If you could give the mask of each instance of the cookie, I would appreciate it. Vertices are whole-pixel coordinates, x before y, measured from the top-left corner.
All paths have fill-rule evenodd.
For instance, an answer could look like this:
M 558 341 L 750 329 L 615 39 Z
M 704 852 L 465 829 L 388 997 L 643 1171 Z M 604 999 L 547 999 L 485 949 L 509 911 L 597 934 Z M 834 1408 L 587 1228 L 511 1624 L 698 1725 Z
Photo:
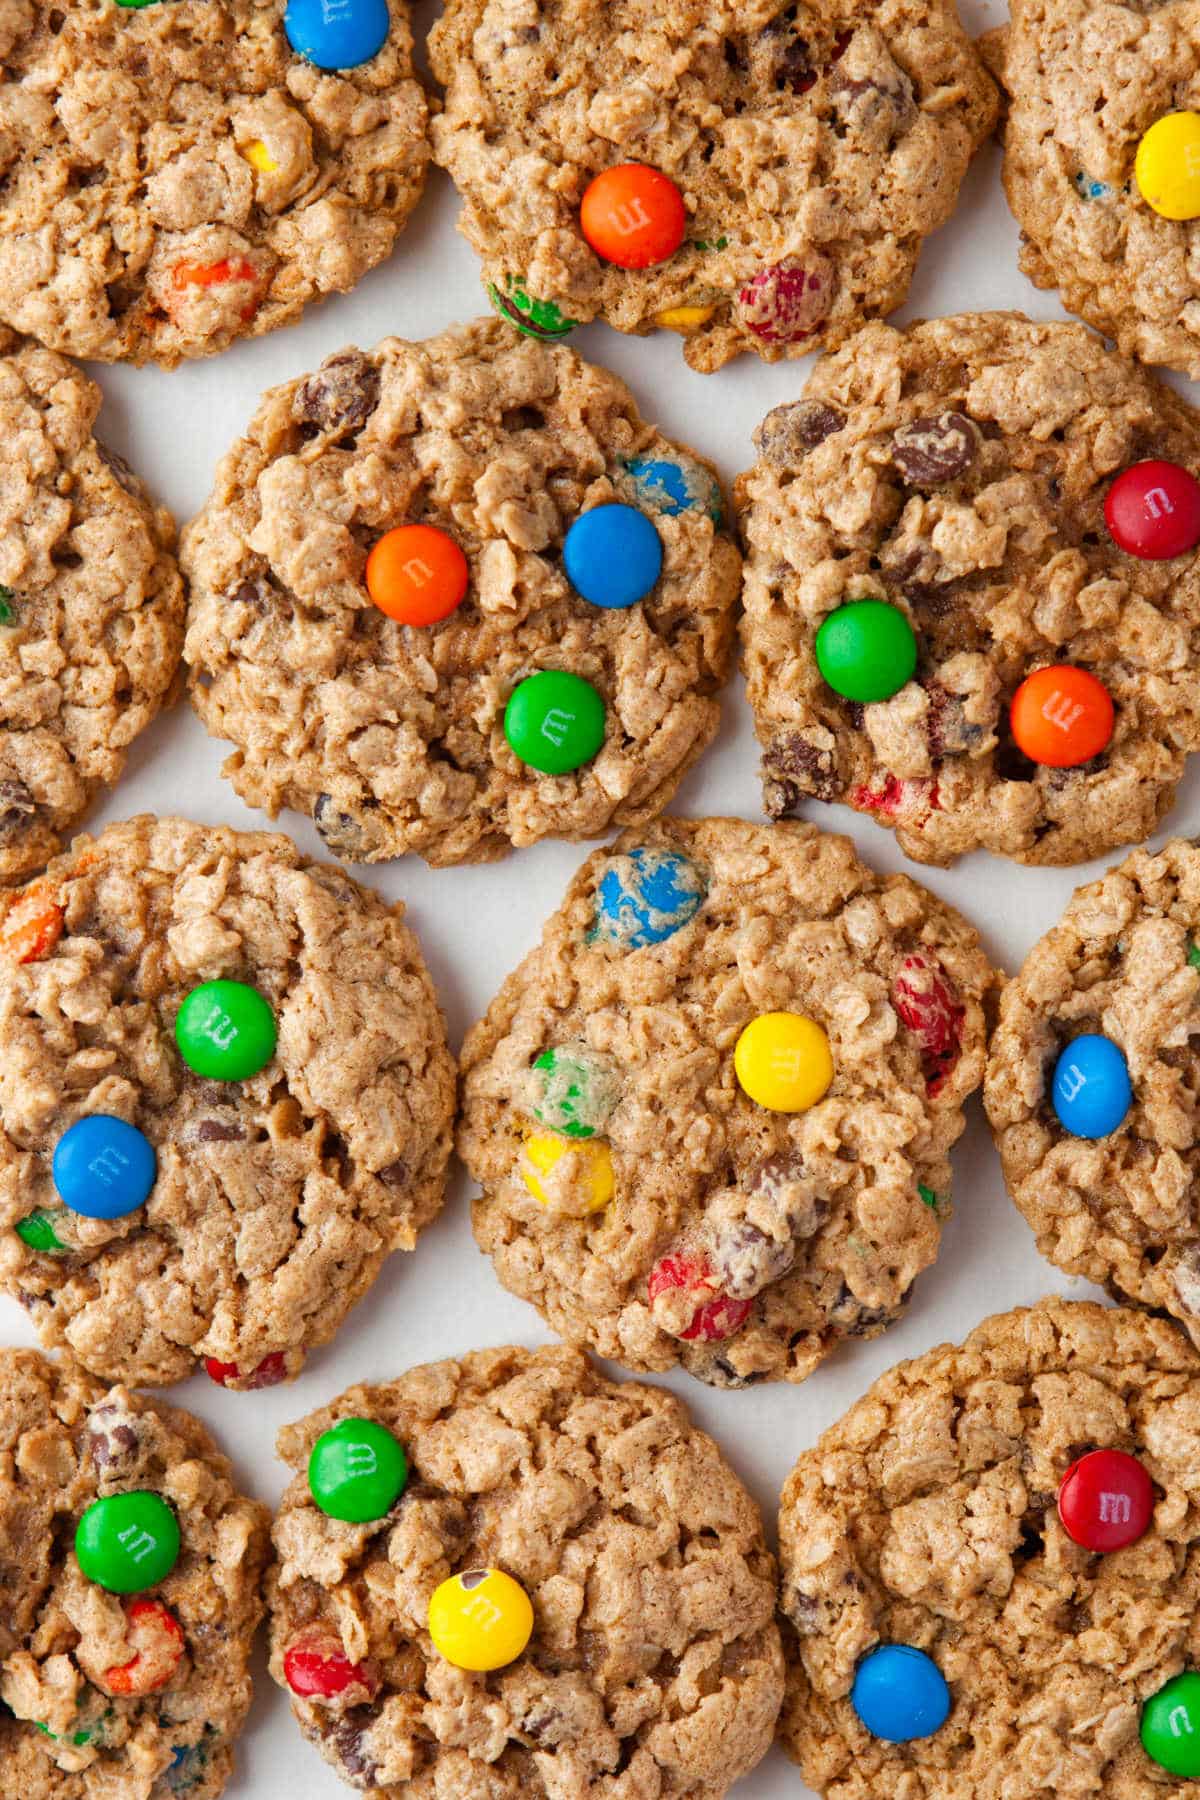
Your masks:
M 651 9 L 631 0 L 450 0 L 430 36 L 431 67 L 447 94 L 430 127 L 435 159 L 449 171 L 463 199 L 461 230 L 481 256 L 492 303 L 517 329 L 546 339 L 599 316 L 622 332 L 676 331 L 690 366 L 710 372 L 748 349 L 770 362 L 841 343 L 868 317 L 886 314 L 904 301 L 924 238 L 949 218 L 968 164 L 996 120 L 996 91 L 949 0 L 882 0 L 867 16 L 845 1 L 673 0 Z
M 876 1336 L 900 1314 L 916 1276 L 934 1260 L 950 1204 L 949 1149 L 963 1130 L 963 1103 L 980 1081 L 995 978 L 972 927 L 906 876 L 878 877 L 858 860 L 851 842 L 801 825 L 667 819 L 588 858 L 535 949 L 508 980 L 465 1044 L 458 1150 L 483 1191 L 474 1208 L 475 1233 L 505 1286 L 537 1307 L 559 1335 L 636 1369 L 662 1371 L 678 1364 L 714 1386 L 741 1387 L 766 1378 L 802 1381 L 843 1338 Z
M 909 858 L 942 865 L 979 846 L 1027 863 L 1070 864 L 1149 835 L 1170 807 L 1188 752 L 1200 746 L 1200 583 L 1193 551 L 1200 538 L 1200 416 L 1169 389 L 1076 325 L 1032 323 L 1016 314 L 974 314 L 916 324 L 903 331 L 870 325 L 838 355 L 819 362 L 802 399 L 773 409 L 756 432 L 760 460 L 735 486 L 747 551 L 742 659 L 762 753 L 765 811 L 783 817 L 812 800 L 844 802 L 892 830 Z
M 215 1381 L 243 1389 L 296 1375 L 308 1350 L 329 1341 L 393 1249 L 411 1249 L 442 1203 L 454 1100 L 454 1071 L 434 990 L 403 912 L 334 869 L 307 861 L 286 838 L 144 816 L 77 842 L 35 882 L 0 901 L 0 1287 L 24 1305 L 45 1345 L 64 1348 L 104 1379 L 162 1384 L 185 1378 L 201 1361 Z
M 182 554 L 193 592 L 187 641 L 194 704 L 210 731 L 237 746 L 224 768 L 243 800 L 273 813 L 283 804 L 310 815 L 327 846 L 345 860 L 371 862 L 416 850 L 434 865 L 493 859 L 547 835 L 578 838 L 653 818 L 718 729 L 719 689 L 729 667 L 740 564 L 711 467 L 643 422 L 625 384 L 566 349 L 519 339 L 495 321 L 478 322 L 420 344 L 387 338 L 373 351 L 343 350 L 313 374 L 268 392 L 246 435 L 222 461 L 209 505 L 186 530 Z
M 174 364 L 293 322 L 308 302 L 348 289 L 388 255 L 420 193 L 428 160 L 426 99 L 413 73 L 408 6 L 401 0 L 350 0 L 336 8 L 311 0 L 172 0 L 85 0 L 64 10 L 44 0 L 7 7 L 0 35 L 6 82 L 0 90 L 0 167 L 6 180 L 0 211 L 0 319 L 56 349 L 93 359 Z
M 944 1345 L 887 1373 L 797 1464 L 782 1491 L 780 1535 L 788 1688 L 779 1738 L 818 1795 L 855 1800 L 896 1792 L 916 1800 L 1108 1794 L 1130 1800 L 1193 1796 L 1198 1787 L 1169 1780 L 1200 1726 L 1188 1667 L 1200 1659 L 1199 1358 L 1183 1337 L 1162 1320 L 1088 1304 L 1050 1300 L 985 1320 L 960 1346 Z
M 1190 171 L 1188 142 L 1173 141 L 1179 119 L 1191 121 L 1190 142 L 1200 145 L 1200 43 L 1186 5 L 1099 4 L 1097 0 L 1013 0 L 1011 27 L 993 36 L 990 62 L 1010 92 L 1002 178 L 1010 205 L 1021 227 L 1020 268 L 1040 288 L 1056 290 L 1063 305 L 1108 335 L 1128 354 L 1200 377 L 1200 320 L 1195 303 L 1194 265 L 1200 240 L 1200 177 Z
M 35 1800 L 217 1800 L 233 1771 L 233 1747 L 251 1702 L 250 1651 L 262 1610 L 261 1581 L 269 1549 L 268 1510 L 237 1492 L 229 1464 L 194 1416 L 119 1386 L 107 1390 L 72 1364 L 59 1365 L 30 1350 L 0 1350 L 0 1744 L 5 1794 Z
M 271 1673 L 290 1693 L 300 1728 L 351 1787 L 393 1800 L 608 1795 L 718 1800 L 770 1745 L 783 1691 L 773 1559 L 765 1546 L 759 1512 L 711 1439 L 692 1426 L 681 1403 L 663 1390 L 602 1380 L 584 1355 L 557 1348 L 490 1350 L 420 1367 L 387 1384 L 355 1387 L 279 1435 L 279 1453 L 295 1472 L 274 1523 L 277 1564 L 270 1577 Z M 408 1477 L 379 1486 L 380 1467 L 389 1460 Z
M 97 384 L 64 359 L 0 329 L 0 435 L 5 447 L 5 474 L 0 486 L 0 887 L 15 882 L 44 866 L 98 791 L 118 780 L 130 744 L 170 697 L 182 646 L 184 607 L 182 583 L 173 556 L 175 529 L 168 510 L 155 504 L 126 463 L 91 434 L 102 400 Z M 0 108 L 11 89 L 0 85 Z

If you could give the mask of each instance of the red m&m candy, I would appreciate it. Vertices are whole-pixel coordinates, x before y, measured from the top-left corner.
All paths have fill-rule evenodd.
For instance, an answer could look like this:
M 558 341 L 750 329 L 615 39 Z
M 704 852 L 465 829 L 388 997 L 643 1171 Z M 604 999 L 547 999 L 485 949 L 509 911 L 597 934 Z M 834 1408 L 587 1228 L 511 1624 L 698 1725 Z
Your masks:
M 590 246 L 602 259 L 624 269 L 641 270 L 670 259 L 682 242 L 686 231 L 686 214 L 680 190 L 663 172 L 643 164 L 629 163 L 607 169 L 593 179 L 583 194 L 580 218 L 582 233 Z
M 136 1653 L 126 1663 L 109 1667 L 103 1675 L 103 1686 L 113 1696 L 139 1696 L 153 1692 L 165 1686 L 175 1673 L 184 1651 L 184 1633 L 176 1617 L 160 1602 L 153 1600 L 136 1600 L 125 1605 L 129 1643 Z
M 720 1341 L 733 1335 L 742 1327 L 753 1307 L 753 1300 L 732 1298 L 721 1289 L 707 1258 L 686 1253 L 668 1253 L 656 1263 L 648 1279 L 648 1295 L 652 1308 L 655 1301 L 672 1290 L 685 1289 L 686 1301 L 682 1323 L 674 1325 L 659 1319 L 664 1329 L 686 1341 Z
M 1200 483 L 1187 469 L 1167 460 L 1146 460 L 1129 467 L 1113 482 L 1105 502 L 1105 517 L 1109 532 L 1120 549 L 1143 560 L 1167 560 L 1187 553 L 1200 544 Z
M 1154 1492 L 1150 1477 L 1139 1461 L 1125 1452 L 1106 1449 L 1090 1452 L 1072 1464 L 1062 1479 L 1058 1499 L 1059 1517 L 1069 1537 L 1084 1548 L 1097 1553 L 1111 1553 L 1135 1543 L 1148 1529 L 1153 1518 Z
M 283 1353 L 269 1353 L 250 1373 L 247 1384 L 250 1389 L 260 1389 L 277 1385 L 287 1378 L 286 1360 Z M 223 1386 L 243 1379 L 239 1365 L 210 1357 L 204 1360 L 205 1372 L 214 1383 Z
M 298 1697 L 331 1701 L 352 1695 L 355 1703 L 373 1697 L 378 1687 L 378 1679 L 366 1664 L 354 1664 L 345 1653 L 338 1638 L 318 1627 L 302 1633 L 286 1651 L 283 1660 L 283 1673 L 288 1686 Z

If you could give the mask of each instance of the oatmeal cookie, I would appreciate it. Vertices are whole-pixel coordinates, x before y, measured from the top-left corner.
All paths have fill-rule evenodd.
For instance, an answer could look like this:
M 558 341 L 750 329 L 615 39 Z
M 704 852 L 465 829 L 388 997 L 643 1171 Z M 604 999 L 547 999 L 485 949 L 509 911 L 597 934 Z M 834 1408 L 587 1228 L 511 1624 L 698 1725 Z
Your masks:
M 981 1080 L 995 977 L 969 924 L 906 876 L 878 877 L 858 860 L 851 842 L 802 825 L 668 819 L 589 858 L 539 945 L 508 980 L 464 1046 L 459 1151 L 483 1191 L 475 1206 L 475 1233 L 506 1287 L 536 1305 L 556 1332 L 636 1369 L 663 1371 L 678 1363 L 714 1386 L 740 1387 L 765 1378 L 803 1380 L 844 1337 L 875 1337 L 900 1314 L 916 1276 L 934 1260 L 950 1203 L 949 1149 L 963 1130 L 963 1103 Z
M 622 1800 L 718 1800 L 768 1749 L 782 1696 L 783 1669 L 775 1611 L 775 1570 L 757 1509 L 711 1439 L 692 1426 L 682 1403 L 660 1389 L 603 1380 L 576 1350 L 497 1349 L 420 1367 L 386 1385 L 356 1387 L 279 1435 L 279 1452 L 295 1472 L 274 1524 L 278 1561 L 270 1580 L 271 1672 L 290 1691 L 301 1728 L 349 1785 L 390 1800 L 509 1800 L 611 1795 Z M 307 1473 L 314 1446 L 347 1419 L 400 1439 L 412 1468 L 400 1500 L 364 1523 L 340 1522 L 315 1504 Z M 476 1620 L 472 1636 L 505 1624 L 479 1601 L 502 1585 L 524 1607 L 527 1648 L 498 1665 L 495 1655 L 469 1658 L 477 1673 L 441 1654 L 430 1633 L 430 1604 L 443 1585 Z
M 1007 985 L 990 1051 L 984 1098 L 1010 1193 L 1036 1234 L 1040 1251 L 1066 1272 L 1085 1276 L 1121 1297 L 1173 1315 L 1200 1345 L 1200 1210 L 1195 1185 L 1200 1169 L 1200 1105 L 1193 1073 L 1194 1046 L 1200 1030 L 1200 847 L 1177 838 L 1155 855 L 1139 849 L 1100 879 L 1077 890 L 1060 921 L 1031 951 L 1019 975 Z M 1076 1136 L 1058 1115 L 1077 1097 L 1069 1046 L 1097 1036 L 1116 1046 L 1128 1074 L 1127 1110 L 1102 1137 Z
M 1074 863 L 1149 835 L 1170 807 L 1188 752 L 1200 746 L 1200 580 L 1192 551 L 1161 559 L 1120 549 L 1105 520 L 1118 477 L 1135 481 L 1169 462 L 1200 515 L 1200 416 L 1168 388 L 1077 325 L 1032 323 L 1016 314 L 977 314 L 920 323 L 901 331 L 870 325 L 838 355 L 819 362 L 802 400 L 773 409 L 755 434 L 761 459 L 735 486 L 747 547 L 742 658 L 763 755 L 764 806 L 770 817 L 784 816 L 809 800 L 842 801 L 891 828 L 908 857 L 941 865 L 978 846 L 1030 863 Z M 859 600 L 879 601 L 910 655 L 863 701 L 832 687 L 819 664 L 827 621 Z M 1011 710 L 1015 696 L 1063 674 L 1107 707 L 1107 731 L 1072 749 L 1077 701 L 1055 691 L 1038 703 L 1040 733 L 1062 738 L 1073 761 L 1051 763 Z M 1145 505 L 1156 505 L 1158 475 L 1148 474 Z
M 78 841 L 36 881 L 0 902 L 0 1284 L 26 1307 L 45 1345 L 64 1348 L 105 1379 L 161 1384 L 184 1378 L 203 1360 L 212 1378 L 230 1386 L 256 1387 L 297 1374 L 307 1350 L 328 1341 L 394 1249 L 411 1249 L 442 1203 L 454 1099 L 454 1071 L 434 990 L 403 913 L 334 868 L 308 862 L 286 838 L 145 816 Z
M 388 255 L 420 193 L 428 160 L 426 99 L 414 73 L 406 0 L 355 0 L 334 8 L 306 0 L 83 0 L 63 9 L 48 0 L 0 0 L 0 45 L 5 79 L 0 88 L 0 318 L 54 348 L 93 359 L 174 364 L 294 321 L 308 302 L 349 288 Z M 357 50 L 318 42 L 311 28 L 367 14 L 381 19 L 378 53 L 341 67 L 316 64 L 370 49 L 357 32 Z
M 93 380 L 56 354 L 20 340 L 0 326 L 0 433 L 6 463 L 0 489 L 0 887 L 22 879 L 46 864 L 99 789 L 118 780 L 129 745 L 170 697 L 181 651 L 184 609 L 182 583 L 173 556 L 175 528 L 168 510 L 155 504 L 125 462 L 91 435 L 102 397 Z
M 1138 1739 L 1156 1696 L 1200 1657 L 1200 1358 L 1166 1321 L 1090 1304 L 1051 1300 L 988 1319 L 961 1346 L 945 1345 L 890 1371 L 798 1461 L 783 1491 L 780 1516 L 782 1596 L 789 1675 L 780 1739 L 812 1788 L 830 1800 L 868 1800 L 893 1792 L 911 1800 L 1112 1796 L 1114 1800 L 1180 1800 L 1200 1793 L 1200 1784 L 1171 1782 Z M 887 1646 L 948 1684 L 949 1713 L 940 1728 L 907 1742 L 887 1742 L 861 1718 L 864 1669 Z M 1106 1471 L 1101 1492 L 1070 1489 L 1089 1467 Z
M 233 1747 L 250 1704 L 249 1652 L 262 1609 L 261 1580 L 269 1549 L 267 1509 L 237 1493 L 228 1462 L 193 1415 L 117 1386 L 108 1390 L 72 1365 L 57 1365 L 33 1350 L 0 1350 L 0 1700 L 0 1759 L 4 1794 L 31 1800 L 217 1800 L 233 1771 Z M 149 1531 L 114 1541 L 123 1517 L 147 1519 Z
M 416 850 L 434 865 L 493 859 L 544 836 L 585 837 L 654 817 L 718 729 L 720 686 L 729 668 L 740 565 L 712 468 L 644 424 L 624 383 L 569 351 L 517 338 L 496 321 L 480 321 L 420 344 L 387 338 L 373 351 L 343 350 L 313 374 L 268 392 L 246 435 L 222 461 L 209 505 L 185 531 L 182 558 L 193 589 L 186 652 L 193 669 L 193 702 L 209 730 L 238 746 L 224 767 L 243 799 L 272 813 L 284 804 L 311 815 L 325 843 L 345 860 L 370 862 Z M 598 508 L 640 530 L 662 566 L 642 600 L 591 603 L 573 585 L 563 545 L 583 516 Z M 420 530 L 460 569 L 459 604 L 437 623 L 407 624 L 372 601 L 368 551 Z M 589 706 L 592 738 L 578 750 L 557 729 L 577 728 L 563 708 L 544 714 L 542 748 L 569 753 L 526 761 L 527 742 L 512 722 L 516 698 L 565 681 Z
M 846 0 L 675 0 L 654 7 L 632 0 L 450 0 L 430 36 L 431 66 L 447 90 L 443 109 L 430 126 L 436 160 L 450 172 L 464 200 L 461 229 L 484 260 L 484 276 L 496 308 L 522 330 L 554 336 L 597 316 L 624 332 L 644 333 L 658 325 L 682 333 L 688 364 L 708 372 L 748 349 L 770 361 L 842 342 L 867 316 L 887 314 L 904 300 L 924 238 L 949 218 L 969 161 L 996 121 L 996 91 L 948 0 L 875 0 L 866 8 Z M 650 165 L 676 189 L 675 252 L 647 267 L 622 267 L 598 254 L 581 226 L 581 203 L 594 177 L 631 164 Z M 651 215 L 636 191 L 611 209 L 617 239 Z

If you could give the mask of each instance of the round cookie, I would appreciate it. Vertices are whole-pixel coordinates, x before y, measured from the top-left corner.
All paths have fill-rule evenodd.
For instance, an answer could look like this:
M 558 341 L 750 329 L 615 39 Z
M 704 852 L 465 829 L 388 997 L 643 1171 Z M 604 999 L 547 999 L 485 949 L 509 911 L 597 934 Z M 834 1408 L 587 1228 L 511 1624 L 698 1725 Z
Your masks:
M 373 352 L 341 351 L 311 375 L 268 392 L 246 435 L 221 463 L 210 503 L 185 532 L 182 556 L 192 589 L 187 642 L 195 706 L 211 732 L 237 745 L 224 770 L 247 803 L 274 812 L 284 804 L 310 815 L 327 845 L 346 860 L 368 862 L 416 851 L 434 865 L 493 859 L 547 835 L 579 838 L 653 818 L 718 729 L 720 686 L 729 668 L 740 565 L 712 468 L 643 423 L 625 384 L 571 352 L 519 338 L 495 321 L 480 321 L 420 344 L 386 338 Z M 391 531 L 415 525 L 441 534 L 432 542 L 466 574 L 466 596 L 439 624 L 406 625 L 374 603 L 375 548 Z M 582 598 L 572 555 L 580 516 L 598 507 L 632 509 L 605 519 L 640 529 L 662 566 L 642 600 Z M 423 547 L 385 574 L 389 607 L 408 569 L 429 579 L 435 561 Z M 551 693 L 542 714 L 513 723 L 513 708 L 567 675 L 568 694 Z M 581 559 L 602 580 L 629 560 L 593 542 Z M 577 745 L 581 692 L 589 741 Z
M 483 1191 L 474 1208 L 475 1235 L 507 1288 L 537 1306 L 556 1333 L 636 1369 L 663 1371 L 680 1364 L 711 1385 L 738 1388 L 766 1378 L 802 1381 L 844 1337 L 875 1337 L 900 1314 L 916 1276 L 934 1260 L 950 1203 L 949 1149 L 963 1130 L 963 1103 L 980 1082 L 995 979 L 973 928 L 906 876 L 878 877 L 857 859 L 851 841 L 803 826 L 667 819 L 588 858 L 535 949 L 508 980 L 465 1044 L 458 1150 Z M 787 1092 L 798 1067 L 806 1089 Z
M 1194 1039 L 1200 1023 L 1200 847 L 1177 838 L 1156 855 L 1138 849 L 1118 867 L 1075 892 L 1059 923 L 1032 948 L 1019 974 L 1006 986 L 990 1051 L 984 1096 L 1009 1191 L 1037 1236 L 1039 1251 L 1068 1273 L 1086 1276 L 1115 1295 L 1173 1315 L 1200 1345 L 1200 1262 L 1194 1182 L 1199 1164 L 1193 1131 L 1200 1109 L 1191 1074 Z M 1084 1091 L 1072 1071 L 1071 1045 L 1084 1036 L 1101 1036 L 1115 1045 L 1128 1071 L 1133 1097 L 1122 1118 L 1118 1104 L 1106 1135 L 1085 1139 L 1062 1122 L 1052 1092 L 1058 1060 L 1063 1058 L 1059 1103 L 1070 1120 L 1070 1101 Z
M 967 165 L 996 120 L 996 93 L 949 0 L 884 0 L 868 14 L 842 1 L 678 0 L 650 9 L 637 0 L 450 0 L 430 36 L 431 64 L 447 95 L 430 128 L 436 160 L 450 172 L 464 200 L 461 229 L 480 255 L 493 304 L 520 330 L 551 338 L 598 316 L 623 332 L 678 331 L 690 366 L 709 372 L 747 349 L 770 361 L 842 342 L 867 316 L 887 314 L 904 300 L 924 238 L 950 217 Z M 627 267 L 599 256 L 581 225 L 581 201 L 596 176 L 631 164 L 651 165 L 677 189 L 679 248 L 650 267 Z M 623 237 L 638 249 L 656 200 L 636 192 L 606 210 L 612 247 L 623 256 Z
M 1166 1321 L 1089 1304 L 1051 1300 L 985 1320 L 961 1346 L 944 1345 L 887 1373 L 797 1464 L 782 1491 L 780 1533 L 788 1688 L 779 1739 L 817 1794 L 857 1800 L 897 1791 L 915 1800 L 1106 1794 L 1117 1800 L 1181 1800 L 1200 1791 L 1193 1781 L 1173 1782 L 1138 1741 L 1143 1705 L 1200 1657 L 1200 1358 Z M 883 1645 L 923 1651 L 948 1685 L 949 1715 L 939 1729 L 908 1742 L 887 1742 L 865 1726 L 850 1696 L 868 1658 Z M 1101 1516 L 1125 1521 L 1124 1538 L 1146 1525 L 1140 1541 L 1101 1555 L 1069 1536 L 1057 1509 L 1063 1477 L 1095 1449 L 1118 1451 L 1142 1484 L 1150 1477 L 1153 1515 L 1135 1519 L 1122 1488 L 1096 1494 L 1086 1537 Z
M 423 186 L 428 156 L 426 99 L 412 68 L 412 41 L 406 0 L 355 0 L 323 9 L 312 0 L 171 0 L 84 0 L 63 10 L 43 0 L 8 7 L 0 37 L 6 80 L 0 91 L 0 164 L 6 179 L 0 214 L 0 319 L 55 348 L 92 359 L 174 364 L 293 322 L 310 301 L 348 289 L 388 255 Z M 382 28 L 368 44 L 364 29 L 373 22 Z
M 271 1672 L 291 1693 L 300 1727 L 349 1785 L 395 1800 L 467 1795 L 496 1800 L 591 1794 L 718 1800 L 769 1748 L 783 1690 L 774 1561 L 765 1545 L 759 1511 L 710 1438 L 692 1426 L 682 1403 L 663 1390 L 603 1380 L 584 1356 L 562 1346 L 540 1350 L 496 1349 L 419 1367 L 387 1385 L 357 1386 L 279 1435 L 278 1452 L 295 1471 L 274 1523 L 277 1563 L 270 1576 Z M 314 1505 L 306 1472 L 314 1443 L 347 1416 L 378 1422 L 403 1443 L 411 1469 L 404 1495 L 383 1517 L 343 1524 Z M 504 1609 L 524 1592 L 527 1647 L 510 1658 L 520 1635 L 489 1657 L 470 1654 L 505 1631 Z M 430 1603 L 444 1584 L 466 1627 L 453 1641 Z M 451 1654 L 500 1665 L 475 1674 L 441 1654 L 429 1632 L 430 1620 Z
M 0 438 L 4 442 L 5 478 L 0 487 L 0 886 L 15 882 L 44 866 L 99 789 L 118 780 L 130 744 L 170 697 L 183 642 L 183 585 L 173 558 L 174 524 L 166 508 L 155 505 L 128 465 L 91 435 L 103 396 L 94 381 L 61 357 L 0 329 Z
M 735 487 L 747 551 L 742 660 L 763 754 L 764 810 L 782 817 L 809 799 L 844 802 L 891 828 L 909 858 L 939 865 L 980 846 L 1027 863 L 1073 863 L 1148 835 L 1170 807 L 1188 752 L 1200 747 L 1200 583 L 1194 551 L 1157 561 L 1118 549 L 1105 518 L 1115 479 L 1136 464 L 1168 460 L 1200 510 L 1200 416 L 1164 385 L 1073 324 L 1034 324 L 1015 314 L 975 314 L 917 324 L 903 331 L 873 324 L 840 353 L 819 363 L 800 401 L 774 409 L 755 434 L 761 460 Z M 916 671 L 907 681 L 898 659 L 879 699 L 854 700 L 822 675 L 820 631 L 840 607 L 865 598 L 884 602 L 916 648 Z M 1108 693 L 1110 741 L 1074 746 L 1073 731 L 1088 709 L 1047 675 L 1033 725 L 1084 761 L 1054 766 L 1009 711 L 1020 686 L 1038 671 L 1069 667 L 1068 681 Z
M 1134 170 L 1140 140 L 1165 115 L 1200 108 L 1200 39 L 1189 6 L 1176 0 L 1153 6 L 1094 0 L 1013 0 L 1011 27 L 989 35 L 988 56 L 1011 96 L 1005 133 L 1004 187 L 1021 229 L 1020 268 L 1039 288 L 1056 289 L 1064 306 L 1101 330 L 1126 353 L 1200 377 L 1200 319 L 1197 315 L 1195 264 L 1200 245 L 1200 223 L 1163 216 L 1144 198 Z
M 229 1465 L 202 1424 L 187 1412 L 118 1387 L 108 1390 L 81 1371 L 27 1350 L 0 1350 L 0 1611 L 0 1757 L 6 1794 L 36 1800 L 159 1800 L 184 1793 L 192 1800 L 217 1800 L 233 1771 L 233 1746 L 251 1702 L 250 1652 L 262 1610 L 261 1583 L 269 1548 L 267 1509 L 237 1493 Z M 178 1554 L 156 1583 L 149 1580 L 151 1552 L 136 1534 L 114 1556 L 133 1570 L 134 1588 L 115 1592 L 83 1569 L 74 1547 L 84 1513 L 107 1524 L 107 1514 L 131 1503 L 127 1495 L 175 1520 Z
M 144 816 L 77 842 L 33 884 L 0 901 L 0 1286 L 22 1302 L 46 1346 L 61 1346 L 104 1378 L 161 1384 L 185 1378 L 201 1360 L 224 1386 L 259 1387 L 297 1374 L 307 1350 L 329 1341 L 393 1249 L 411 1249 L 442 1203 L 454 1100 L 454 1071 L 433 986 L 402 912 L 337 870 L 307 861 L 286 838 Z M 233 1060 L 249 1042 L 261 1072 L 237 1076 Z M 148 1161 L 149 1198 L 130 1188 L 141 1157 Z

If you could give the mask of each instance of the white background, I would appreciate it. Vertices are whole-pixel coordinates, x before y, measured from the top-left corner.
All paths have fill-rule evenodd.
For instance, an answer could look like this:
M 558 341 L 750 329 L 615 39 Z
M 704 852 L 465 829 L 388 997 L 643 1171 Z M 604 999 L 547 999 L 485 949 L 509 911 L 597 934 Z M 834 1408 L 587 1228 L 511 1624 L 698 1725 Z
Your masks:
M 92 367 L 107 396 L 98 431 L 145 477 L 183 524 L 205 501 L 217 459 L 245 427 L 264 388 L 313 369 L 329 352 L 394 334 L 419 339 L 487 309 L 474 254 L 456 232 L 457 199 L 447 178 L 436 170 L 395 255 L 351 293 L 312 309 L 299 325 L 174 371 Z M 721 1393 L 679 1374 L 666 1380 L 721 1445 L 762 1506 L 772 1541 L 778 1492 L 795 1458 L 893 1362 L 965 1333 L 985 1315 L 1054 1291 L 1088 1294 L 1039 1258 L 1030 1232 L 1007 1198 L 978 1098 L 954 1157 L 954 1211 L 937 1265 L 919 1279 L 907 1318 L 878 1340 L 847 1344 L 806 1383 Z M 285 1481 L 272 1447 L 276 1428 L 334 1397 L 354 1380 L 384 1380 L 417 1363 L 496 1343 L 548 1341 L 538 1314 L 502 1290 L 469 1232 L 468 1179 L 456 1163 L 444 1212 L 412 1255 L 394 1257 L 331 1347 L 314 1355 L 298 1383 L 255 1394 L 226 1394 L 200 1374 L 171 1394 L 210 1423 L 245 1489 L 273 1505 Z M 454 1047 L 540 931 L 589 846 L 547 842 L 487 867 L 432 872 L 417 858 L 358 872 L 389 897 L 405 899 L 439 990 Z M 643 414 L 716 461 L 727 481 L 754 460 L 751 431 L 769 408 L 801 394 L 808 363 L 764 365 L 747 355 L 709 377 L 689 371 L 670 333 L 635 340 L 595 324 L 572 335 L 572 346 L 627 378 Z M 989 143 L 972 168 L 953 221 L 927 244 L 903 318 L 1015 306 L 1038 318 L 1063 317 L 1054 297 L 1034 291 L 1017 270 L 1018 232 L 1002 196 L 997 148 Z M 91 827 L 147 809 L 255 829 L 265 825 L 218 776 L 226 746 L 210 740 L 184 704 L 146 733 L 135 747 L 125 779 L 88 822 Z M 1014 972 L 1034 940 L 1054 923 L 1073 888 L 1116 858 L 1076 870 L 1026 869 L 979 853 L 948 871 L 910 871 L 977 923 L 993 961 Z M 259 1644 L 256 1699 L 228 1800 L 270 1800 L 290 1791 L 311 1800 L 344 1800 L 348 1790 L 300 1735 L 266 1671 Z M 756 751 L 744 691 L 736 675 L 726 692 L 721 737 L 681 787 L 673 811 L 761 818 Z M 906 867 L 890 833 L 842 807 L 813 807 L 821 825 L 850 833 L 869 862 L 883 871 Z M 739 1800 L 801 1800 L 808 1793 L 791 1764 L 774 1752 L 736 1791 Z M 1162 836 L 1200 830 L 1200 786 L 1193 770 Z M 965 0 L 965 23 L 978 32 L 1003 21 L 1003 0 Z M 314 856 L 329 857 L 309 821 L 287 813 L 277 822 Z M 20 1307 L 3 1301 L 0 1334 L 18 1343 L 34 1342 Z M 436 8 L 424 0 L 415 20 L 422 38 Z

